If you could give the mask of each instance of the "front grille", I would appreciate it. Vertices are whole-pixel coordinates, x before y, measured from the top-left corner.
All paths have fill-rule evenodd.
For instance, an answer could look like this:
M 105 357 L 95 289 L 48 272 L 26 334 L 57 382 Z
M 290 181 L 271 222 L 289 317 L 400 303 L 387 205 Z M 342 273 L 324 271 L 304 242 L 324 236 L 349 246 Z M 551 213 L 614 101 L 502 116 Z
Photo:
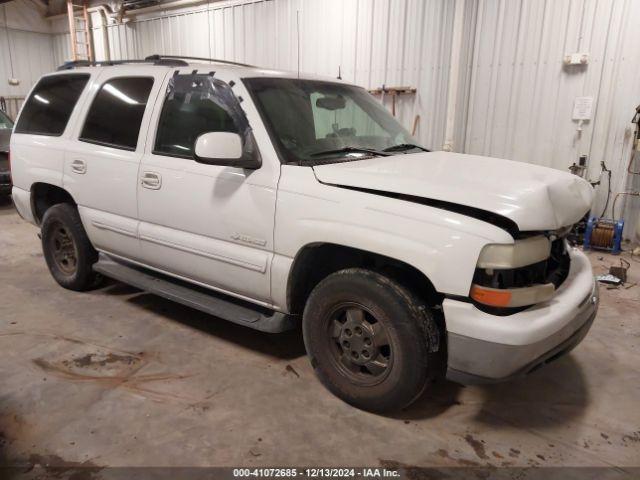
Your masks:
M 560 238 L 552 241 L 551 255 L 547 262 L 545 282 L 553 283 L 556 289 L 565 281 L 569 273 L 570 265 L 570 257 L 566 247 L 567 244 L 564 238 Z
M 543 283 L 547 283 L 545 281 L 547 266 L 547 260 L 523 267 L 512 269 L 493 269 L 489 270 L 477 268 L 475 272 L 473 283 L 483 286 L 500 289 L 515 288 L 521 288 Z

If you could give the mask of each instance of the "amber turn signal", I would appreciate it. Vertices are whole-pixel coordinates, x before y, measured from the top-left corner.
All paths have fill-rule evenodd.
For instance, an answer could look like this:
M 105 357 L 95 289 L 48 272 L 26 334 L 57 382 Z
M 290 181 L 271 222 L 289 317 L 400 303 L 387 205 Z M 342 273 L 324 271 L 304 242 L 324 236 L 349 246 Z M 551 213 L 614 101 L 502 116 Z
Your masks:
M 470 295 L 473 300 L 486 305 L 497 307 L 506 307 L 510 305 L 512 294 L 509 290 L 501 290 L 482 287 L 474 284 L 471 289 Z
M 526 287 L 510 289 L 499 289 L 486 287 L 475 284 L 472 285 L 470 293 L 471 298 L 477 302 L 486 305 L 496 307 L 518 307 L 534 305 L 548 300 L 552 298 L 555 292 L 555 286 L 551 283 L 546 284 L 539 284 Z

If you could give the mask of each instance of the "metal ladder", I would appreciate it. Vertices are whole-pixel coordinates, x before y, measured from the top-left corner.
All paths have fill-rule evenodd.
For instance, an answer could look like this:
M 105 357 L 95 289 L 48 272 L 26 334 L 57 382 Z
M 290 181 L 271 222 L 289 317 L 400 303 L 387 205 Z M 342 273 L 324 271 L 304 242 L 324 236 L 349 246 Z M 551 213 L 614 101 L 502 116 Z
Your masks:
M 69 25 L 72 61 L 85 60 L 90 62 L 94 60 L 93 55 L 93 51 L 91 43 L 90 23 L 86 0 L 76 0 L 76 4 L 71 0 L 67 0 L 67 8 Z

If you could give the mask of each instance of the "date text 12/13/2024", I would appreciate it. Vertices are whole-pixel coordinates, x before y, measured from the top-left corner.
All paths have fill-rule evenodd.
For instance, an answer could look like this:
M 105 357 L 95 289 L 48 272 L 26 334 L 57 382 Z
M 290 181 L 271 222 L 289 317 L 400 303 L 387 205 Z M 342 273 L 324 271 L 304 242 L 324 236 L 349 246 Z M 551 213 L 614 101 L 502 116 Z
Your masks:
M 233 469 L 233 474 L 234 478 L 316 478 L 395 478 L 400 477 L 400 472 L 394 469 L 380 468 L 252 468 Z

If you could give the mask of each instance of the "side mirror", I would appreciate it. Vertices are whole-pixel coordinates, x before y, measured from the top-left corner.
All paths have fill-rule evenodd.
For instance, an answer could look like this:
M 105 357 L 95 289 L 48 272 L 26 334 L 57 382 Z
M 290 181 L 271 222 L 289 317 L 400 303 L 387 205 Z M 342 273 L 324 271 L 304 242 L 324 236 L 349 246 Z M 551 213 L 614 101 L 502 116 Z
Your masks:
M 223 166 L 230 166 L 242 168 L 258 169 L 261 165 L 260 159 L 248 154 L 244 154 L 241 137 L 238 134 L 229 132 L 207 132 L 198 136 L 195 143 L 194 154 L 195 160 L 200 163 Z

